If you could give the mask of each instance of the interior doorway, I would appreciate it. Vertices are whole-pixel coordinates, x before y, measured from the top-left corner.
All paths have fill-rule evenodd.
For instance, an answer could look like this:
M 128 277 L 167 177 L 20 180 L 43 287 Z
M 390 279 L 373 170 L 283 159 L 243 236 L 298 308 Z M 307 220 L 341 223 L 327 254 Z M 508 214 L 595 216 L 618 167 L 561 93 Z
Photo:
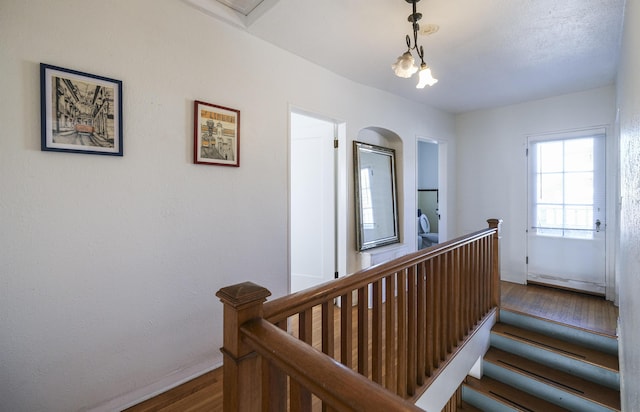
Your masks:
M 339 260 L 338 251 L 339 240 L 338 227 L 338 211 L 339 198 L 337 180 L 338 174 L 338 154 L 336 142 L 339 136 L 339 124 L 333 121 L 298 111 L 291 111 L 290 116 L 290 272 L 290 292 L 296 292 L 333 279 L 339 271 L 338 264 Z
M 443 223 L 444 213 L 446 206 L 445 185 L 442 183 L 446 181 L 446 155 L 442 155 L 446 149 L 445 145 L 435 140 L 419 138 L 417 142 L 417 189 L 416 228 L 417 234 L 416 241 L 418 250 L 443 242 L 446 238 L 446 227 Z

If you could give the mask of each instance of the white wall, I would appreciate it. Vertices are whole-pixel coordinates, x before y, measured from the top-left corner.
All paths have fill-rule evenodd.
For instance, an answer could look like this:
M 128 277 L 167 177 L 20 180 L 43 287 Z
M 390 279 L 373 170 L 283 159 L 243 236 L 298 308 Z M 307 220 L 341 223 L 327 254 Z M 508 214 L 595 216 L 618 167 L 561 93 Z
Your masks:
M 403 233 L 415 232 L 415 135 L 449 140 L 454 148 L 454 121 L 452 116 L 352 82 L 280 50 L 175 0 L 3 0 L 0 4 L 0 258 L 0 410 L 27 411 L 114 410 L 220 364 L 222 306 L 213 294 L 221 287 L 247 280 L 266 286 L 277 296 L 286 293 L 288 273 L 288 114 L 289 104 L 345 122 L 349 143 L 363 127 L 375 126 L 392 130 L 403 138 L 404 212 Z M 118 79 L 124 84 L 124 158 L 40 151 L 39 66 L 42 62 Z M 192 104 L 197 99 L 241 110 L 241 168 L 192 164 Z M 353 213 L 347 213 L 348 267 L 356 267 Z M 353 174 L 348 172 L 349 210 L 353 210 Z M 344 167 L 351 168 L 351 148 Z
M 504 219 L 501 249 L 502 279 L 523 283 L 527 280 L 525 272 L 527 209 L 525 141 L 528 134 L 533 134 L 581 128 L 597 125 L 614 125 L 615 88 L 611 86 L 577 93 L 498 108 L 461 114 L 456 117 L 457 142 L 458 146 L 456 162 L 458 168 L 456 213 L 458 234 L 467 233 L 480 227 L 489 216 Z
M 438 158 L 438 144 L 424 141 L 419 141 L 417 146 L 418 148 L 418 157 L 419 161 L 418 168 L 418 189 L 438 189 L 438 171 L 439 167 Z
M 640 404 L 640 386 L 637 381 L 640 374 L 640 329 L 638 318 L 640 311 L 640 238 L 640 78 L 638 74 L 640 70 L 640 3 L 627 0 L 626 4 L 621 63 L 617 81 L 620 139 L 620 176 L 621 198 L 620 227 L 620 250 L 618 262 L 619 301 L 620 305 L 620 362 L 622 377 L 622 411 L 637 411 Z

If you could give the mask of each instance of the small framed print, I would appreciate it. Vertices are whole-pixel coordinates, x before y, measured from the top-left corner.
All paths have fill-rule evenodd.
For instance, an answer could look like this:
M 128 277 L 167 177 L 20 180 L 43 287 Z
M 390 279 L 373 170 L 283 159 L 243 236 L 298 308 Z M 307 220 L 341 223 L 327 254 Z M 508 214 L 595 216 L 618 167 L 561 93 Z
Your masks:
M 240 112 L 241 111 L 200 101 L 194 101 L 194 163 L 201 164 L 217 165 L 239 167 L 240 163 Z
M 123 156 L 122 111 L 122 81 L 40 63 L 41 89 L 41 150 L 104 155 Z

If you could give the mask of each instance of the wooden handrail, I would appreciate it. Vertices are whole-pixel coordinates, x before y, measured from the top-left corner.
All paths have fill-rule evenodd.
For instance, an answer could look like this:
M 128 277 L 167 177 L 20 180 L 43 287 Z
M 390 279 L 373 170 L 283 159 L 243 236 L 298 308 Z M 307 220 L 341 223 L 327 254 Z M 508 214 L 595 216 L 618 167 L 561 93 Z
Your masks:
M 244 324 L 241 328 L 244 340 L 251 343 L 257 352 L 306 388 L 313 393 L 318 395 L 324 402 L 337 411 L 422 411 L 422 409 L 384 389 L 379 385 L 339 363 L 308 345 L 293 337 L 264 319 L 256 318 Z
M 302 291 L 296 292 L 265 303 L 264 308 L 264 317 L 271 321 L 276 321 L 293 315 L 310 306 L 315 306 L 329 299 L 335 298 L 372 283 L 376 280 L 422 261 L 444 254 L 452 250 L 486 236 L 495 233 L 495 229 L 485 229 L 438 244 L 429 248 L 405 255 L 393 260 L 364 269 L 354 274 L 320 284 Z
M 270 291 L 249 282 L 221 289 L 217 294 L 224 304 L 224 411 L 310 411 L 314 394 L 323 402 L 324 410 L 357 410 L 379 396 L 385 404 L 374 403 L 380 410 L 405 410 L 405 399 L 415 401 L 487 318 L 496 313 L 500 300 L 499 242 L 500 220 L 490 218 L 488 228 L 399 258 L 361 271 L 349 276 L 265 303 Z M 371 392 L 379 392 L 383 387 L 389 392 L 371 397 Z

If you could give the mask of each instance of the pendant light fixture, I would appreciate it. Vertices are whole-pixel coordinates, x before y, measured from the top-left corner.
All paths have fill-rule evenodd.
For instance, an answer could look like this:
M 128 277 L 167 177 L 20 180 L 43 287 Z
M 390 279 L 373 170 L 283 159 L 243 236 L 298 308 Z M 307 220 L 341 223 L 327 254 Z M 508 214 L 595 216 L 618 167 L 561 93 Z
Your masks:
M 396 75 L 403 78 L 409 78 L 415 73 L 419 71 L 419 81 L 415 88 L 423 88 L 427 85 L 431 86 L 439 81 L 432 76 L 431 69 L 426 64 L 424 60 L 424 54 L 422 45 L 418 46 L 417 42 L 418 32 L 420 29 L 418 22 L 422 17 L 422 14 L 417 12 L 416 3 L 421 0 L 406 0 L 407 3 L 411 3 L 413 8 L 412 14 L 408 16 L 408 21 L 412 23 L 413 35 L 413 44 L 409 35 L 406 35 L 406 43 L 408 48 L 406 52 L 402 54 L 392 66 Z M 415 64 L 415 60 L 412 54 L 414 49 L 421 62 L 419 67 Z

